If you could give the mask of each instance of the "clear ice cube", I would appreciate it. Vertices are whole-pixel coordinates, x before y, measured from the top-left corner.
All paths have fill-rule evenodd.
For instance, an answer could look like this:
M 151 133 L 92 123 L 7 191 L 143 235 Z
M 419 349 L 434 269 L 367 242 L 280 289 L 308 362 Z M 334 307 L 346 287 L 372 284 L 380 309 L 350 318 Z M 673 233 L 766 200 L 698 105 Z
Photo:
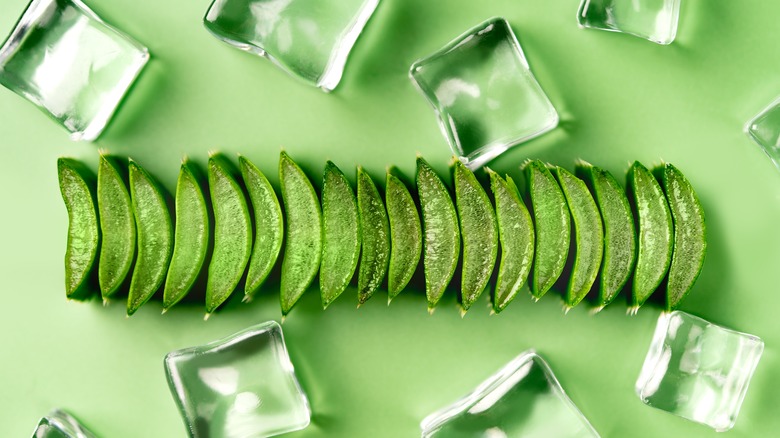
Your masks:
M 230 437 L 252 438 L 272 436 L 305 428 L 310 423 L 310 411 L 308 401 L 298 382 L 285 345 L 281 327 L 274 320 L 249 328 L 224 339 L 201 346 L 175 351 L 168 354 L 164 361 L 169 385 L 191 437 L 225 438 Z
M 532 349 L 521 354 L 481 384 L 472 392 L 451 405 L 432 414 L 421 422 L 422 437 L 487 437 L 491 438 L 510 437 L 555 437 L 559 438 L 574 437 L 598 437 L 598 434 L 565 393 L 546 362 Z
M 0 49 L 0 83 L 33 103 L 70 132 L 73 140 L 93 141 L 100 135 L 115 112 L 120 102 L 149 59 L 148 50 L 128 36 L 107 24 L 79 0 L 32 0 L 13 31 Z
M 73 417 L 67 413 L 61 410 L 54 410 L 40 420 L 31 438 L 96 438 L 93 434 L 82 425 Z
M 533 75 L 520 45 L 508 22 L 502 18 L 493 18 L 471 29 L 434 54 L 414 63 L 410 71 L 411 79 L 433 107 L 438 117 L 440 127 L 455 154 L 472 169 L 478 168 L 513 146 L 540 135 L 556 127 L 559 120 L 558 114 Z
M 671 44 L 676 36 L 680 5 L 680 0 L 581 0 L 577 17 L 578 22 L 581 27 L 630 34 L 663 45 Z
M 298 77 L 328 92 L 333 90 L 340 82 L 348 56 L 359 36 L 378 5 L 379 0 L 214 0 L 204 18 L 204 26 L 219 39 L 238 48 L 267 58 L 292 76 Z
M 758 337 L 724 328 L 684 312 L 675 311 L 660 316 L 650 348 L 636 384 L 636 391 L 641 400 L 648 405 L 709 426 L 718 431 L 730 430 L 735 422 L 751 378 L 762 353 L 764 344 Z
M 773 162 L 780 171 L 780 98 L 778 98 L 748 123 L 745 128 L 747 134 L 757 143 Z

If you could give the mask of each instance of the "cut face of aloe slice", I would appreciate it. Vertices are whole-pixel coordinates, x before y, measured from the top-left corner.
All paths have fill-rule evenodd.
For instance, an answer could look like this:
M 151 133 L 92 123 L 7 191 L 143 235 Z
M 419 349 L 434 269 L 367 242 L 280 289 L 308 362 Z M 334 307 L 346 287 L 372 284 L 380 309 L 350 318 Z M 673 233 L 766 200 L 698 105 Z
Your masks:
M 670 164 L 665 164 L 663 171 L 663 182 L 674 225 L 674 245 L 667 283 L 667 292 L 666 307 L 668 311 L 676 309 L 689 292 L 702 269 L 707 249 L 705 216 L 703 209 L 693 188 L 683 174 L 677 168 Z
M 611 303 L 622 289 L 633 271 L 636 257 L 636 235 L 633 215 L 625 191 L 609 172 L 581 161 L 576 170 L 588 185 L 598 205 L 604 228 L 604 254 L 599 276 L 599 291 L 596 304 L 598 310 Z
M 361 240 L 360 222 L 356 197 L 351 186 L 339 168 L 328 160 L 325 169 L 323 179 L 322 199 L 323 221 L 323 244 L 322 259 L 320 269 L 320 288 L 323 308 L 327 308 L 347 287 L 355 272 L 360 254 Z
M 493 271 L 497 255 L 498 235 L 495 212 L 491 202 L 475 175 L 458 159 L 455 163 L 454 178 L 457 208 L 463 247 L 461 286 L 461 302 L 463 311 L 467 311 L 479 297 L 487 285 Z
M 518 292 L 526 282 L 533 262 L 534 246 L 534 229 L 532 220 L 528 211 L 520 196 L 516 186 L 511 177 L 507 176 L 506 180 L 496 173 L 488 170 L 495 203 L 495 207 L 501 251 L 501 258 L 493 298 L 493 311 L 499 313 L 514 299 Z
M 297 164 L 283 151 L 280 157 L 279 172 L 287 229 L 281 272 L 281 307 L 283 316 L 288 314 L 312 282 L 319 270 L 322 254 L 322 214 L 319 200 L 310 180 Z
M 422 210 L 424 242 L 423 262 L 425 274 L 426 292 L 429 311 L 432 311 L 441 298 L 455 271 L 459 257 L 460 245 L 460 233 L 457 214 L 448 190 L 438 175 L 422 157 L 418 157 L 416 181 Z
M 638 222 L 638 247 L 637 258 L 633 282 L 630 312 L 635 313 L 653 293 L 660 284 L 667 272 L 670 265 L 673 245 L 673 224 L 670 210 L 665 196 L 658 182 L 649 170 L 639 162 L 635 162 L 631 167 L 628 174 L 628 185 L 634 201 L 635 215 Z
M 93 291 L 91 283 L 97 259 L 100 242 L 100 232 L 98 222 L 96 194 L 96 176 L 85 166 L 76 160 L 61 158 L 57 161 L 60 191 L 68 212 L 69 222 L 67 244 L 65 258 L 65 274 L 66 296 L 71 299 L 86 299 Z
M 358 277 L 358 296 L 359 304 L 365 303 L 380 286 L 386 274 L 390 253 L 390 234 L 388 218 L 383 201 L 372 179 L 360 166 L 357 172 L 357 196 L 362 234 L 362 247 Z
M 599 272 L 602 260 L 604 243 L 604 235 L 601 216 L 597 206 L 586 185 L 583 181 L 561 167 L 555 167 L 555 173 L 564 194 L 574 224 L 575 240 L 575 248 L 574 261 L 564 303 L 569 308 L 576 306 L 589 292 Z
M 570 216 L 566 201 L 559 185 L 544 163 L 535 160 L 528 163 L 524 167 L 533 214 L 536 233 L 534 264 L 532 272 L 531 290 L 534 297 L 538 300 L 553 286 L 562 273 L 566 263 L 570 242 Z
M 388 292 L 390 301 L 403 290 L 411 279 L 418 265 L 422 247 L 422 231 L 419 212 L 407 187 L 400 179 L 388 171 L 386 186 L 386 204 L 389 221 L 391 238 L 391 251 L 388 272 Z

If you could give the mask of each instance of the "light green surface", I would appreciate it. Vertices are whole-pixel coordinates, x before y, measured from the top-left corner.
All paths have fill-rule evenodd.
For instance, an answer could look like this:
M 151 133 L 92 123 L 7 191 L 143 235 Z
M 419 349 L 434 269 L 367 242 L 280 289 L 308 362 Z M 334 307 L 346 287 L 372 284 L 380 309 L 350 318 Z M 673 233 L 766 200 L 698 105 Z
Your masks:
M 63 261 L 68 218 L 57 187 L 56 157 L 67 154 L 97 165 L 97 147 L 135 158 L 172 192 L 183 153 L 203 166 L 209 149 L 243 153 L 260 167 L 278 189 L 278 153 L 282 145 L 317 182 L 326 159 L 333 159 L 354 183 L 353 166 L 360 164 L 376 176 L 393 163 L 412 179 L 418 150 L 443 174 L 450 154 L 432 111 L 407 78 L 408 66 L 486 18 L 501 14 L 513 24 L 537 78 L 562 116 L 561 127 L 491 163 L 494 170 L 520 176 L 517 166 L 529 156 L 572 168 L 579 157 L 621 176 L 633 159 L 649 165 L 665 159 L 683 171 L 697 190 L 707 216 L 709 250 L 702 275 L 681 309 L 763 338 L 767 345 L 731 437 L 774 436 L 780 428 L 779 395 L 777 266 L 780 261 L 780 173 L 742 131 L 743 124 L 780 94 L 780 59 L 776 54 L 776 21 L 780 4 L 756 0 L 735 2 L 694 0 L 683 2 L 678 40 L 667 48 L 632 37 L 576 28 L 577 0 L 539 2 L 524 0 L 433 2 L 385 0 L 355 47 L 341 85 L 331 96 L 292 79 L 269 62 L 228 47 L 209 34 L 200 23 L 209 1 L 93 0 L 88 3 L 106 19 L 148 45 L 154 58 L 98 144 L 72 144 L 63 130 L 13 93 L 0 89 L 0 207 L 0 278 L 2 282 L 0 427 L 3 436 L 28 436 L 40 417 L 56 406 L 68 409 L 102 437 L 184 437 L 184 428 L 165 382 L 162 360 L 166 352 L 220 338 L 260 321 L 279 318 L 278 278 L 268 281 L 251 304 L 239 306 L 240 292 L 229 307 L 203 323 L 203 304 L 180 304 L 162 317 L 160 300 L 149 303 L 128 320 L 121 302 L 104 309 L 97 300 L 86 304 L 65 301 Z M 388 309 L 384 299 L 373 299 L 357 310 L 353 287 L 324 312 L 316 289 L 310 289 L 283 325 L 293 362 L 314 409 L 313 425 L 294 436 L 417 436 L 420 419 L 464 394 L 526 348 L 534 347 L 547 359 L 571 397 L 603 436 L 719 436 L 709 429 L 643 405 L 632 390 L 649 344 L 659 309 L 643 308 L 636 317 L 627 317 L 622 297 L 596 317 L 583 306 L 563 315 L 559 294 L 549 293 L 537 304 L 522 294 L 499 316 L 488 316 L 486 293 L 463 320 L 457 313 L 454 289 L 449 289 L 434 316 L 428 315 L 420 280 L 413 280 L 415 289 L 402 292 Z M 0 30 L 10 30 L 27 0 L 6 0 L 0 3 Z

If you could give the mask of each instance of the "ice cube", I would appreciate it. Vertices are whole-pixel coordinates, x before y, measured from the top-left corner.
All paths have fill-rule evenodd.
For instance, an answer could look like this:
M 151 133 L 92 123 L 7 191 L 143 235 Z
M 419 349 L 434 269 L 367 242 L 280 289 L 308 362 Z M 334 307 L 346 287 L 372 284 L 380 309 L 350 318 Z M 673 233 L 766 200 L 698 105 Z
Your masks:
M 493 18 L 471 29 L 437 52 L 414 63 L 410 71 L 411 79 L 433 107 L 438 117 L 440 127 L 448 141 L 453 152 L 472 169 L 478 168 L 513 146 L 540 135 L 556 127 L 559 120 L 558 114 L 533 75 L 520 45 L 509 23 L 504 18 Z
M 724 328 L 684 312 L 675 311 L 660 316 L 650 348 L 636 384 L 636 391 L 642 401 L 648 405 L 712 427 L 717 431 L 731 430 L 735 422 L 751 378 L 762 353 L 764 344 L 758 337 Z
M 745 128 L 746 133 L 757 143 L 773 162 L 780 171 L 780 97 L 770 105 L 748 123 Z
M 289 74 L 300 78 L 328 92 L 333 90 L 340 82 L 349 53 L 378 5 L 379 0 L 214 0 L 204 18 L 204 26 L 217 38 L 240 49 L 266 57 Z
M 83 426 L 73 417 L 67 413 L 61 410 L 54 410 L 40 420 L 31 438 L 96 438 L 93 434 Z
M 310 411 L 308 401 L 297 380 L 285 346 L 281 327 L 274 320 L 247 329 L 221 340 L 201 346 L 175 351 L 168 354 L 164 361 L 169 385 L 191 437 L 225 438 L 230 437 L 255 438 L 271 436 L 306 428 L 310 421 Z
M 421 422 L 422 437 L 488 437 L 492 438 L 507 437 L 598 437 L 598 434 L 565 393 L 546 362 L 532 349 L 518 356 L 481 384 L 472 392 L 451 405 L 432 414 Z
M 107 24 L 79 0 L 32 0 L 13 31 L 0 49 L 0 83 L 33 103 L 68 130 L 73 140 L 93 141 L 100 135 L 115 112 L 120 102 L 149 59 L 148 50 L 134 40 Z
M 680 0 L 581 0 L 577 17 L 580 27 L 624 33 L 640 37 L 662 45 L 667 45 L 673 42 L 676 36 L 680 5 Z

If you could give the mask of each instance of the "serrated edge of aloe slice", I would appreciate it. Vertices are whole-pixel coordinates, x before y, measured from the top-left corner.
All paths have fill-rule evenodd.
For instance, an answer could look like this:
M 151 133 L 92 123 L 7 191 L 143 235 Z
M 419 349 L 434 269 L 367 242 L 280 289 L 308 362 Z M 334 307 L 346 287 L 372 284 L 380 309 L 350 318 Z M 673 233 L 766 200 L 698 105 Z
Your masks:
M 84 299 L 91 295 L 90 284 L 96 271 L 101 239 L 96 194 L 96 176 L 79 161 L 69 158 L 58 158 L 58 178 L 61 194 L 67 210 L 69 218 L 68 235 L 65 258 L 65 274 L 66 296 L 70 299 Z M 73 201 L 66 192 L 68 188 L 63 185 L 63 174 L 66 170 L 75 176 L 74 182 L 82 188 L 82 196 L 85 192 L 89 201 L 88 209 L 91 214 L 93 225 L 89 231 L 92 235 L 88 239 L 91 243 L 88 258 L 85 265 L 77 268 L 80 279 L 76 280 L 74 276 L 73 261 L 73 251 L 75 247 L 83 248 L 87 246 L 74 244 L 75 229 L 78 213 L 74 210 L 80 206 L 73 205 Z
M 252 208 L 254 221 L 254 235 L 251 254 L 249 259 L 244 293 L 246 302 L 250 299 L 262 285 L 272 270 L 280 254 L 283 241 L 283 218 L 280 204 L 275 191 L 266 177 L 250 160 L 239 154 L 239 168 L 246 187 L 249 200 Z M 253 180 L 257 182 L 257 185 L 253 184 Z
M 518 190 L 512 178 L 507 175 L 506 180 L 494 171 L 488 169 L 491 182 L 491 190 L 494 194 L 496 217 L 498 229 L 499 242 L 501 249 L 501 258 L 493 294 L 493 312 L 498 313 L 504 310 L 526 283 L 533 264 L 535 232 L 532 220 L 527 208 L 521 198 Z M 515 224 L 506 223 L 501 219 L 505 216 L 504 207 L 511 208 L 513 205 L 516 209 L 515 213 L 519 214 L 525 223 L 526 239 L 526 247 L 520 250 L 520 256 L 514 255 L 518 251 L 514 246 L 518 239 L 509 238 L 509 234 L 518 230 L 522 226 L 519 222 Z M 507 283 L 506 279 L 510 263 L 514 262 L 516 259 L 520 259 L 520 267 L 517 271 L 513 281 Z M 506 196 L 499 197 L 498 189 L 505 191 Z M 504 293 L 506 284 L 510 284 L 508 291 Z M 504 197 L 509 197 L 509 202 L 505 204 Z M 520 231 L 517 236 L 521 235 Z
M 391 252 L 388 270 L 388 303 L 404 289 L 413 276 L 419 263 L 422 251 L 422 227 L 419 211 L 406 184 L 388 171 L 386 178 L 386 207 L 390 226 L 391 244 Z M 409 237 L 413 233 L 413 237 Z
M 179 302 L 188 294 L 202 271 L 208 250 L 210 237 L 210 224 L 208 206 L 199 181 L 191 164 L 188 160 L 184 159 L 181 165 L 176 189 L 175 208 L 174 245 L 170 263 L 163 290 L 163 312 Z M 200 240 L 201 244 L 200 250 L 182 247 L 184 228 L 180 222 L 184 214 L 198 214 L 204 226 Z M 195 198 L 199 205 L 198 213 L 189 209 L 182 211 L 186 206 L 180 203 L 186 179 L 194 188 Z M 186 269 L 190 275 L 184 275 L 178 285 L 174 285 L 173 278 L 181 274 Z
M 320 263 L 320 288 L 322 305 L 324 310 L 342 294 L 349 284 L 355 273 L 359 260 L 362 243 L 361 225 L 356 195 L 342 171 L 331 161 L 327 161 L 323 175 L 322 204 L 323 232 L 322 259 Z M 351 247 L 349 265 L 343 266 L 340 273 L 330 272 L 336 268 L 328 267 L 331 250 L 331 243 L 329 239 L 332 218 L 329 198 L 331 191 L 339 189 L 339 185 L 331 188 L 332 183 L 329 183 L 329 177 L 333 178 L 340 183 L 344 191 L 340 193 L 333 193 L 340 196 L 336 210 L 347 210 L 352 216 L 352 222 L 348 219 L 342 221 L 337 218 L 332 225 L 338 232 L 345 231 L 350 233 L 352 238 Z M 350 248 L 339 245 L 337 253 L 342 253 Z M 332 275 L 338 278 L 335 285 L 330 285 L 333 281 L 328 277 Z
M 636 160 L 628 171 L 628 185 L 634 200 L 635 216 L 637 223 L 637 254 L 632 287 L 631 302 L 628 312 L 634 315 L 638 310 L 657 289 L 664 279 L 668 271 L 671 260 L 673 245 L 673 226 L 671 214 L 666 198 L 660 185 L 651 172 Z M 663 233 L 664 228 L 669 237 L 663 261 L 663 267 L 654 270 L 654 279 L 643 281 L 643 286 L 638 286 L 637 277 L 641 274 L 646 274 L 643 260 L 647 257 L 643 241 L 651 238 L 650 234 Z M 636 195 L 640 194 L 636 186 L 637 171 L 642 172 L 649 183 L 649 188 L 652 192 L 648 195 L 656 202 L 655 208 L 660 208 L 664 213 L 665 223 L 657 225 L 648 224 L 647 219 L 651 206 L 645 201 L 640 201 Z M 644 286 L 643 290 L 637 289 Z
M 464 313 L 476 302 L 486 288 L 494 270 L 497 255 L 498 233 L 494 208 L 484 189 L 472 171 L 465 166 L 461 161 L 456 159 L 454 166 L 454 180 L 456 199 L 456 207 L 458 214 L 462 243 L 461 307 Z
M 417 161 L 416 183 L 421 204 L 423 222 L 423 262 L 425 275 L 426 291 L 429 312 L 433 311 L 453 277 L 458 264 L 461 241 L 457 213 L 448 189 L 440 177 L 422 157 L 418 156 Z M 447 240 L 450 247 L 448 252 L 452 253 L 450 263 L 444 265 L 444 269 L 436 279 L 432 279 L 431 265 L 436 254 L 430 249 L 444 244 L 444 236 L 439 236 L 437 232 L 431 232 L 432 215 L 442 215 L 443 220 L 447 221 L 452 232 Z M 431 185 L 429 194 L 427 188 L 423 191 L 420 178 L 424 171 L 429 179 L 426 183 Z M 425 205 L 435 201 L 444 204 L 431 206 Z
M 357 198 L 362 234 L 362 245 L 358 275 L 358 299 L 359 305 L 364 304 L 380 286 L 386 275 L 390 256 L 390 234 L 388 218 L 384 202 L 372 178 L 360 165 L 357 170 Z
M 309 178 L 292 158 L 283 150 L 280 155 L 279 166 L 280 182 L 286 220 L 286 234 L 284 256 L 282 262 L 280 300 L 282 313 L 285 317 L 292 309 L 315 278 L 319 270 L 321 260 L 322 242 L 322 214 L 320 202 Z M 299 189 L 306 194 L 307 201 L 313 209 L 300 216 L 315 219 L 309 223 L 300 224 L 305 228 L 315 228 L 319 231 L 318 236 L 311 241 L 299 243 L 296 239 L 297 233 L 293 228 L 300 225 L 290 223 L 297 218 L 298 214 L 291 214 L 290 206 L 292 193 L 288 193 L 288 185 L 285 176 L 285 167 L 296 173 L 303 183 Z M 299 265 L 309 265 L 304 271 L 300 279 L 296 279 L 296 284 L 290 284 L 289 273 L 292 268 L 291 263 L 296 263 L 296 269 Z M 302 260 L 291 261 L 291 255 L 298 257 L 297 247 L 303 247 L 310 244 L 312 250 L 307 254 L 303 254 Z M 295 251 L 292 246 L 296 246 Z
M 604 233 L 601 214 L 593 198 L 584 181 L 562 167 L 558 166 L 554 171 L 566 199 L 574 227 L 575 247 L 574 261 L 564 301 L 567 309 L 574 307 L 582 301 L 589 292 L 599 273 L 603 258 L 604 242 Z M 582 273 L 585 278 L 578 278 Z
M 667 289 L 666 310 L 675 310 L 690 292 L 702 270 L 707 251 L 706 228 L 706 219 L 705 214 L 697 195 L 691 184 L 681 171 L 671 164 L 666 163 L 664 167 L 663 174 L 663 183 L 672 216 L 674 228 L 674 243 L 671 262 L 667 279 Z M 692 238 L 702 245 L 700 251 L 685 250 L 682 246 L 688 243 Z M 676 192 L 670 185 L 671 174 L 675 177 L 681 186 Z M 688 274 L 688 280 L 683 280 L 680 286 L 673 280 L 680 277 L 678 275 Z M 686 213 L 678 212 L 675 206 L 688 207 Z M 687 190 L 691 196 L 687 197 L 680 194 L 678 190 Z M 695 231 L 700 231 L 700 236 L 692 236 Z
M 127 314 L 132 315 L 155 294 L 165 280 L 173 247 L 173 230 L 170 213 L 161 187 L 154 177 L 135 161 L 129 158 L 129 167 L 130 188 L 133 214 L 136 222 L 137 238 L 137 260 L 132 274 L 127 303 Z M 147 184 L 155 204 L 150 204 L 139 199 L 138 183 Z M 146 255 L 151 247 L 146 245 L 157 245 L 158 241 L 164 254 L 162 258 Z M 153 227 L 148 220 L 144 221 L 141 209 L 149 209 L 149 212 L 159 216 Z M 155 270 L 152 275 L 139 284 L 142 275 L 147 277 L 143 269 L 147 269 L 146 263 Z M 153 232 L 156 238 L 147 241 L 147 235 L 149 231 Z M 159 238 L 166 240 L 159 243 Z

